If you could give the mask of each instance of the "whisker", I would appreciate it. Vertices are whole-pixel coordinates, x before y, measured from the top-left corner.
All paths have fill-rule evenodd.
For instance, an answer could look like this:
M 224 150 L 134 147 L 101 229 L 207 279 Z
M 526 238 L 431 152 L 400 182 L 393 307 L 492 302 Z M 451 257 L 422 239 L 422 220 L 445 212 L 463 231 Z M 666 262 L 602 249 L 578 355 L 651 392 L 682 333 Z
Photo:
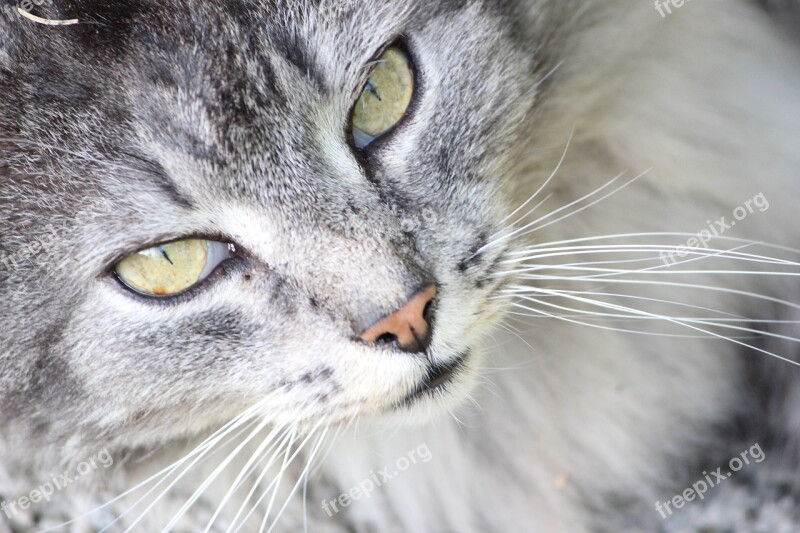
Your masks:
M 330 443 L 318 462 L 318 466 L 311 471 L 309 475 L 312 477 L 316 475 L 322 467 L 326 461 L 328 456 L 332 453 L 334 447 L 339 436 L 342 432 L 343 428 L 349 428 L 349 422 L 346 426 L 341 424 L 336 424 L 336 430 L 330 440 Z
M 528 250 L 540 247 L 547 247 L 588 242 L 610 240 L 626 238 L 648 238 L 659 237 L 682 238 L 685 240 L 692 237 L 697 237 L 696 234 L 681 232 L 636 232 L 632 233 L 609 234 L 587 237 L 576 238 L 529 245 L 526 249 L 515 252 L 509 252 L 509 255 L 524 253 Z M 800 254 L 800 249 L 777 245 L 765 242 L 720 235 L 713 238 L 716 241 L 724 241 L 741 243 L 762 246 L 766 248 L 790 252 L 794 254 Z M 670 244 L 670 248 L 675 249 L 676 246 Z
M 280 453 L 284 450 L 284 457 L 282 466 L 278 473 L 263 491 L 261 495 L 254 503 L 249 512 L 245 515 L 240 524 L 234 531 L 239 531 L 247 522 L 250 517 L 274 486 L 273 494 L 271 498 L 264 516 L 265 521 L 268 517 L 270 512 L 279 488 L 281 479 L 286 468 L 297 456 L 301 452 L 303 447 L 325 421 L 325 419 L 321 420 L 312 428 L 293 454 L 289 457 L 294 443 L 297 439 L 297 433 L 299 428 L 295 425 L 291 427 L 291 432 L 276 450 L 263 469 L 237 514 L 238 517 L 242 509 L 250 499 L 261 484 L 262 479 L 265 477 L 273 463 Z M 235 524 L 235 522 L 229 527 L 228 532 L 232 529 Z M 263 527 L 265 522 L 261 522 Z
M 554 178 L 563 164 L 565 159 L 574 135 L 574 128 L 570 133 L 566 142 L 566 144 L 561 156 L 556 166 L 549 176 L 535 192 L 524 202 L 518 207 L 499 222 L 498 225 L 503 225 L 510 219 L 523 209 L 539 195 Z M 530 211 L 529 212 L 516 219 L 511 225 L 512 226 L 529 215 Z
M 684 339 L 693 339 L 708 338 L 704 335 L 689 335 L 652 332 L 607 326 L 592 323 L 577 319 L 578 314 L 574 317 L 559 315 L 514 302 L 512 306 L 536 313 L 537 317 L 554 319 L 591 328 L 621 333 L 658 337 L 662 337 Z M 530 298 L 531 302 L 544 304 L 546 303 L 534 298 Z M 530 315 L 522 313 L 517 313 L 521 316 L 530 316 Z M 584 320 L 587 320 L 592 317 L 588 317 Z
M 240 485 L 243 479 L 250 473 L 250 469 L 266 449 L 273 441 L 277 435 L 283 428 L 276 424 L 273 429 L 262 441 L 242 468 L 229 489 L 221 501 L 216 510 L 207 524 L 204 533 L 208 533 L 221 512 L 224 506 L 235 491 Z
M 609 293 L 590 291 L 580 291 L 558 290 L 558 296 L 563 293 L 572 294 L 589 294 L 597 296 L 604 296 L 624 298 L 640 300 L 659 303 L 663 303 L 687 308 L 694 309 L 716 313 L 733 318 L 725 319 L 714 319 L 719 320 L 723 320 L 746 321 L 751 322 L 752 320 L 738 315 L 711 308 L 675 301 L 656 298 L 625 294 L 615 293 Z M 528 292 L 528 287 L 523 287 L 521 292 Z
M 292 445 L 297 434 L 297 427 L 295 427 L 293 433 L 291 442 L 286 448 L 283 460 L 280 468 L 277 474 L 271 483 L 264 492 L 264 497 L 269 491 L 274 483 L 274 489 L 272 489 L 272 493 L 259 530 L 259 533 L 263 532 L 276 498 L 284 474 L 288 466 L 296 455 L 300 453 L 302 446 L 298 447 L 294 455 L 290 456 Z M 263 498 L 261 498 L 256 503 L 257 506 Z
M 590 203 L 564 215 L 539 226 L 535 226 L 518 236 L 523 237 L 569 218 L 589 209 L 621 191 L 648 173 L 653 169 L 648 169 L 627 182 Z M 595 191 L 584 197 L 572 202 L 533 222 L 529 225 L 533 225 L 539 221 L 543 221 L 563 210 L 598 193 L 624 175 L 626 173 L 622 173 L 606 184 Z
M 800 309 L 800 305 L 790 301 L 778 298 L 742 290 L 724 287 L 713 286 L 690 283 L 682 283 L 657 280 L 639 280 L 635 279 L 631 280 L 622 279 L 604 278 L 603 282 L 608 285 L 616 284 L 625 285 L 645 285 L 663 287 L 669 287 L 693 289 L 750 297 L 754 299 L 780 304 L 795 309 Z M 577 277 L 569 280 L 570 281 L 581 280 L 581 278 Z M 563 278 L 554 277 L 553 279 L 558 280 Z M 532 277 L 535 280 L 540 278 Z
M 189 453 L 121 494 L 74 519 L 41 531 L 43 533 L 55 530 L 87 517 L 113 504 L 159 478 L 161 478 L 155 486 L 150 489 L 126 511 L 117 517 L 97 533 L 100 533 L 115 523 L 142 501 L 153 491 L 172 473 L 190 458 L 199 453 L 203 456 L 209 451 L 222 439 L 241 424 L 248 423 L 249 412 L 257 410 L 261 405 L 256 404 L 217 430 Z M 239 432 L 246 431 L 246 427 Z
M 523 226 L 503 235 L 492 242 L 485 245 L 476 252 L 476 255 L 500 243 L 512 238 L 525 236 L 530 233 L 529 228 L 565 210 L 598 194 L 624 176 L 626 172 L 623 172 L 590 193 L 559 208 L 528 223 Z M 562 218 L 552 221 L 555 222 L 562 220 Z M 608 196 L 604 196 L 601 200 L 606 198 Z
M 164 533 L 172 530 L 180 519 L 199 497 L 227 466 L 250 441 L 268 425 L 268 421 L 262 420 L 252 432 L 242 441 L 233 450 L 212 472 L 206 479 L 194 492 L 191 497 L 187 500 L 162 531 Z
M 323 419 L 318 422 L 308 433 L 304 440 L 300 444 L 295 452 L 289 458 L 290 447 L 287 447 L 287 452 L 280 470 L 276 478 L 277 482 L 273 491 L 259 531 L 260 533 L 264 531 L 276 498 L 282 478 L 288 467 L 301 452 L 306 444 L 314 435 L 320 427 L 324 424 L 325 420 Z M 264 495 L 269 491 L 269 487 L 265 492 Z M 326 427 L 324 431 L 328 431 Z
M 326 426 L 323 430 L 322 434 L 318 439 L 311 452 L 305 466 L 293 488 L 290 491 L 284 504 L 278 512 L 271 526 L 266 532 L 269 533 L 274 529 L 283 513 L 288 506 L 292 497 L 302 481 L 306 479 L 310 467 L 330 428 Z M 266 514 L 265 521 L 267 516 Z
M 652 316 L 657 317 L 664 321 L 687 327 L 694 330 L 747 347 L 796 366 L 800 366 L 800 363 L 758 347 L 740 341 L 693 325 L 695 323 L 706 325 L 703 321 L 699 321 L 694 319 L 678 318 L 678 319 L 666 316 L 655 315 L 649 312 L 585 298 L 580 297 L 573 295 L 565 294 L 561 296 L 584 303 L 591 304 L 611 309 L 628 311 L 636 315 Z M 767 335 L 769 332 L 758 331 L 747 328 L 742 328 L 737 326 L 714 324 L 712 326 L 754 332 L 760 335 Z M 775 334 L 774 336 L 795 342 L 800 342 L 800 339 L 796 339 Z M 537 302 L 548 306 L 561 307 L 554 304 L 547 302 Z M 544 293 L 548 289 L 543 289 Z
M 556 257 L 590 255 L 600 254 L 604 255 L 655 252 L 672 252 L 675 248 L 671 246 L 659 245 L 639 245 L 578 246 L 572 247 L 559 247 L 536 250 L 536 254 L 518 258 L 512 258 L 504 260 L 499 264 L 514 264 L 523 263 Z M 720 250 L 708 248 L 685 248 L 685 254 L 691 256 L 698 256 L 671 263 L 664 263 L 661 257 L 651 255 L 637 260 L 658 260 L 658 268 L 672 268 L 676 266 L 703 259 L 714 258 L 731 260 L 748 261 L 761 264 L 772 264 L 788 266 L 800 266 L 800 263 L 753 254 L 738 251 L 752 245 L 752 243 L 729 249 Z M 540 266 L 558 266 L 545 263 L 536 263 L 528 267 L 533 268 Z M 611 262 L 621 262 L 625 260 L 616 260 Z M 506 255 L 513 255 L 512 252 Z
M 773 323 L 773 321 L 761 321 L 741 319 L 727 319 L 692 317 L 674 317 L 663 315 L 653 315 L 632 317 L 625 315 L 608 315 L 613 317 L 646 320 L 673 320 L 679 322 L 688 322 L 745 332 L 757 334 L 759 336 L 765 336 L 800 343 L 800 339 L 767 331 L 733 325 L 728 323 L 732 321 L 743 322 L 748 322 Z M 614 309 L 622 309 L 626 311 L 647 313 L 646 312 L 626 307 L 599 301 L 577 297 L 573 298 L 574 295 L 564 294 L 560 295 L 580 301 L 591 304 Z M 783 323 L 800 323 L 800 321 L 783 321 Z M 641 298 L 632 296 L 632 298 Z
M 294 432 L 296 428 L 293 426 L 287 426 L 282 428 L 284 432 L 280 438 L 276 440 L 274 444 L 265 451 L 259 460 L 263 460 L 263 457 L 272 452 L 272 455 L 265 465 L 262 466 L 261 472 L 253 483 L 251 488 L 244 500 L 241 504 L 229 526 L 226 532 L 237 531 L 241 529 L 255 510 L 260 500 L 256 501 L 251 510 L 243 517 L 240 525 L 235 530 L 234 527 L 247 506 L 248 503 L 260 486 L 262 481 L 269 471 L 269 469 L 274 461 L 283 451 L 285 446 L 290 446 L 293 441 L 295 434 Z

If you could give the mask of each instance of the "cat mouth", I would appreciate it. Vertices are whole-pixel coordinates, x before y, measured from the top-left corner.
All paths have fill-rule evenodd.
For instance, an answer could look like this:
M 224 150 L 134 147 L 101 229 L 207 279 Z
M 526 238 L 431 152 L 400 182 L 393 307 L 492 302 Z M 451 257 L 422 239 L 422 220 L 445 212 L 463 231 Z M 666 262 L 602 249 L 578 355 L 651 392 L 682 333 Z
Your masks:
M 396 408 L 407 408 L 421 400 L 426 398 L 430 398 L 445 391 L 448 385 L 452 383 L 459 373 L 463 370 L 470 355 L 469 350 L 462 353 L 452 361 L 444 364 L 433 365 L 429 368 L 426 376 L 420 384 L 410 393 L 406 397 L 396 404 Z

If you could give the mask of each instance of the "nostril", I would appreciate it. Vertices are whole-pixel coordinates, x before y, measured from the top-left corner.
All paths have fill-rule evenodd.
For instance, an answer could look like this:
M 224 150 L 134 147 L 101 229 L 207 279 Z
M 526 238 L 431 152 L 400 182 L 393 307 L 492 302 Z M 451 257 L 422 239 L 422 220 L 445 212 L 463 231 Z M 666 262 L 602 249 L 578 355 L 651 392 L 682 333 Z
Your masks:
M 423 311 L 423 319 L 430 327 L 432 323 L 432 315 L 433 299 L 427 302 Z
M 391 344 L 397 342 L 398 340 L 397 336 L 390 333 L 386 333 L 379 336 L 375 341 L 375 343 L 380 345 Z

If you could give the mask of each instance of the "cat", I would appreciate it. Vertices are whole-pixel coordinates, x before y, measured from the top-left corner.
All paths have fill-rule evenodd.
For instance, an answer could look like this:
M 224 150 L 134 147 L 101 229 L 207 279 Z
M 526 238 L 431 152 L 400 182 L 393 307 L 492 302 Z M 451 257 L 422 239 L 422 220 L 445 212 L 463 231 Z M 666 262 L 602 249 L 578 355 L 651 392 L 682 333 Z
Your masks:
M 31 8 L 39 19 L 78 22 L 54 27 L 23 17 L 0 18 L 0 531 L 572 532 L 583 531 L 798 530 L 798 282 L 796 212 L 800 183 L 800 50 L 796 38 L 797 3 L 744 1 L 408 0 L 251 0 L 227 2 L 57 0 Z

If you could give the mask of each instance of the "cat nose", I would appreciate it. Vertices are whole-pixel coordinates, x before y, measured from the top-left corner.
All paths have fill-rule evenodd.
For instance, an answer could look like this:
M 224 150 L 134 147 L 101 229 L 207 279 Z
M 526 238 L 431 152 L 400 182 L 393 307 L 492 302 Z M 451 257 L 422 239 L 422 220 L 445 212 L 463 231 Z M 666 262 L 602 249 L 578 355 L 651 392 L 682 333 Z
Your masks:
M 431 328 L 433 317 L 433 301 L 437 292 L 435 284 L 429 284 L 415 294 L 400 308 L 396 310 L 362 332 L 359 337 L 363 341 L 380 344 L 394 344 L 402 351 L 413 353 L 418 353 L 426 351 L 430 345 L 432 334 Z

